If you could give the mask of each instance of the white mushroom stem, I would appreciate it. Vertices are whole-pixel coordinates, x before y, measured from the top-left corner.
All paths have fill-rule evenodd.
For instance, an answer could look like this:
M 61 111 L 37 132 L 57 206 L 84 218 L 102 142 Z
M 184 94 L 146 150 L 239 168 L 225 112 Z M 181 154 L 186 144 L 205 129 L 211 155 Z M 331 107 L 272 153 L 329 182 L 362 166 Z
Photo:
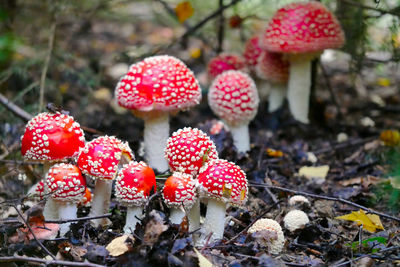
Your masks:
M 132 206 L 127 208 L 127 212 L 126 221 L 125 225 L 123 229 L 124 233 L 132 233 L 135 231 L 136 225 L 136 224 L 140 222 L 140 220 L 142 217 L 143 207 L 141 206 Z
M 226 205 L 224 202 L 214 199 L 208 199 L 207 210 L 206 216 L 204 224 L 204 237 L 206 241 L 211 234 L 211 236 L 208 242 L 212 242 L 223 238 L 224 230 L 225 219 Z
M 310 96 L 311 76 L 311 60 L 302 58 L 302 59 L 290 60 L 289 78 L 288 87 L 287 97 L 291 113 L 295 119 L 303 123 L 309 123 L 308 115 L 309 107 Z
M 277 110 L 283 105 L 286 94 L 286 84 L 284 83 L 273 83 L 275 84 L 271 84 L 271 88 L 269 96 L 269 105 L 268 110 L 269 112 L 273 112 Z
M 168 164 L 164 156 L 164 151 L 169 134 L 169 114 L 165 112 L 166 113 L 160 113 L 160 116 L 145 119 L 144 128 L 144 139 L 145 155 L 149 166 L 155 169 L 159 172 L 164 172 L 168 170 Z
M 61 220 L 65 220 L 76 219 L 77 217 L 77 204 L 75 203 L 69 202 L 65 202 L 57 201 L 59 212 L 59 219 Z M 69 223 L 64 223 L 60 224 L 60 236 L 65 236 L 65 234 L 69 231 L 71 222 L 67 222 Z
M 228 124 L 230 130 L 233 138 L 233 142 L 239 153 L 240 152 L 246 152 L 250 150 L 250 142 L 248 124 L 244 124 L 235 126 Z
M 102 215 L 107 213 L 109 208 L 112 188 L 112 181 L 98 178 L 96 181 L 91 209 L 89 216 L 97 216 Z M 100 225 L 105 226 L 109 224 L 110 222 L 108 218 L 103 218 L 99 219 L 95 219 L 91 221 L 92 225 L 96 227 Z
M 51 197 L 46 198 L 46 202 L 43 211 L 43 215 L 46 221 L 47 220 L 55 220 L 59 219 L 58 205 L 55 200 Z
M 200 202 L 198 198 L 192 207 L 189 211 L 188 214 L 189 228 L 189 232 L 192 232 L 198 230 L 200 227 Z
M 183 209 L 181 208 L 171 208 L 170 211 L 170 215 L 169 220 L 170 218 L 171 223 L 176 224 L 181 224 L 184 217 L 185 217 L 185 213 Z

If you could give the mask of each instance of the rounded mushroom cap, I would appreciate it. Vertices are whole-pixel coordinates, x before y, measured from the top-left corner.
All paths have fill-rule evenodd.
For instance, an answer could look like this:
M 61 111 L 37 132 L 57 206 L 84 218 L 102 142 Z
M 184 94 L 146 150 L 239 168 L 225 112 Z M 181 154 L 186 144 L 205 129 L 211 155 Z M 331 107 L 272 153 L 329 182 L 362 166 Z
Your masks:
M 149 57 L 135 64 L 131 65 L 127 74 L 121 78 L 116 87 L 115 94 L 119 105 L 129 109 L 141 111 L 151 111 L 155 110 L 162 111 L 172 111 L 190 108 L 200 102 L 201 98 L 201 89 L 192 71 L 181 61 L 174 57 L 165 55 L 163 56 L 157 56 Z
M 257 34 L 248 39 L 245 45 L 243 56 L 246 62 L 247 66 L 248 66 L 253 70 L 255 70 L 255 68 L 263 51 L 259 45 L 259 42 L 260 36 Z
M 111 136 L 100 136 L 87 143 L 84 148 L 80 151 L 77 164 L 83 173 L 98 178 L 113 180 L 118 170 L 118 165 L 123 156 L 127 157 L 128 160 L 132 160 L 134 157 L 133 153 L 129 146 L 127 142 L 123 142 L 115 137 Z
M 256 116 L 259 100 L 257 89 L 255 84 L 249 75 L 240 71 L 231 70 L 223 73 L 216 78 L 209 89 L 208 98 L 209 105 L 215 114 L 231 125 L 236 125 L 247 124 Z
M 196 128 L 185 127 L 173 133 L 171 137 L 167 141 L 165 152 L 165 156 L 172 172 L 181 172 L 195 176 L 196 176 L 203 165 L 210 160 L 218 158 L 218 154 L 214 143 L 207 134 Z
M 169 208 L 178 208 L 183 206 L 186 209 L 190 209 L 195 203 L 197 199 L 195 182 L 192 176 L 188 174 L 178 172 L 174 172 L 165 182 L 162 194 L 164 201 Z
M 26 126 L 25 131 L 21 139 L 21 153 L 25 159 L 41 161 L 62 161 L 77 155 L 79 151 L 85 144 L 84 134 L 79 124 L 71 116 L 57 112 L 58 113 L 40 113 L 29 121 Z
M 310 204 L 309 200 L 305 197 L 301 195 L 296 195 L 292 196 L 289 200 L 288 203 L 290 206 L 294 206 L 298 204 L 304 204 L 308 206 L 310 205 Z
M 79 202 L 83 197 L 85 193 L 86 189 L 86 181 L 81 172 L 77 166 L 70 164 L 60 163 L 56 164 L 50 168 L 45 178 L 45 192 L 49 194 L 53 199 L 61 201 L 75 202 Z
M 285 215 L 284 220 L 283 218 L 285 228 L 292 232 L 298 229 L 303 228 L 308 222 L 309 224 L 309 219 L 307 215 L 307 214 L 300 210 L 293 210 L 291 211 Z
M 248 188 L 246 174 L 242 171 L 240 167 L 233 163 L 222 159 L 217 159 L 208 162 L 202 167 L 198 176 L 198 182 L 201 196 L 208 198 L 213 198 L 234 205 L 240 206 L 245 204 L 247 200 Z
M 289 62 L 283 58 L 283 54 L 279 53 L 275 53 L 266 51 L 263 51 L 256 68 L 257 75 L 261 78 L 273 83 L 287 83 L 289 76 Z
M 144 161 L 138 162 L 132 161 L 122 167 L 124 168 L 119 171 L 116 179 L 115 190 L 115 194 L 118 201 L 123 204 L 129 206 L 139 206 L 144 205 L 147 200 L 152 189 L 156 190 L 156 183 L 155 174 L 152 168 L 150 168 Z
M 34 198 L 38 198 L 39 200 L 43 200 L 44 196 L 44 181 L 42 180 L 32 186 L 28 191 L 27 195 L 33 196 Z
M 260 46 L 264 49 L 274 52 L 295 53 L 304 53 L 319 52 L 328 48 L 340 48 L 344 43 L 344 34 L 339 23 L 332 13 L 322 4 L 315 1 L 309 2 L 300 2 L 288 4 L 277 11 L 270 21 L 264 34 L 260 40 Z
M 268 238 L 268 234 L 267 234 L 263 236 L 262 234 L 256 237 L 265 237 L 257 239 L 264 245 L 269 247 L 269 252 L 273 254 L 278 254 L 282 251 L 284 244 L 285 240 L 284 239 L 284 235 L 281 227 L 278 222 L 275 221 L 275 220 L 263 218 L 258 220 L 248 229 L 248 233 L 252 234 L 259 233 L 263 231 L 267 231 L 276 234 L 276 238 Z
M 224 72 L 230 70 L 238 70 L 247 71 L 245 59 L 240 56 L 240 55 L 233 53 L 221 53 L 215 57 L 210 60 L 207 67 L 207 71 L 210 78 L 213 79 Z

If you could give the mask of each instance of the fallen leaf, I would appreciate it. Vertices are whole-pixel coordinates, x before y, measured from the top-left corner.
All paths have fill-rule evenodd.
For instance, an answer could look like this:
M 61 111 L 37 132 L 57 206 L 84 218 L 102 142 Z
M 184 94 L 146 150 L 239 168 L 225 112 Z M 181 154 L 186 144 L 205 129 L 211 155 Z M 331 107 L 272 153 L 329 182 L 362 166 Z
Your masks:
M 378 215 L 372 214 L 367 214 L 361 209 L 358 211 L 353 211 L 352 213 L 337 217 L 334 218 L 337 219 L 345 220 L 349 221 L 353 221 L 357 223 L 357 225 L 363 225 L 363 228 L 368 231 L 372 233 L 376 232 L 376 230 L 384 230 L 384 228 L 382 224 Z
M 134 240 L 134 238 L 132 236 L 128 235 L 123 235 L 121 236 L 116 238 L 111 241 L 106 247 L 107 250 L 111 256 L 116 257 L 121 255 L 125 253 L 130 250 L 131 246 L 130 247 L 130 243 L 126 242 L 130 240 L 128 239 Z
M 200 57 L 202 53 L 200 48 L 193 48 L 191 49 L 190 50 L 190 57 L 196 59 Z
M 194 10 L 190 2 L 188 1 L 182 1 L 184 2 L 180 2 L 175 8 L 175 12 L 178 19 L 180 23 L 182 23 L 192 16 L 194 14 Z
M 168 227 L 165 223 L 161 215 L 154 210 L 153 209 L 150 213 L 150 219 L 148 223 L 146 224 L 145 233 L 143 239 L 146 243 L 153 244 L 157 241 L 158 237 L 165 231 L 169 228 Z
M 199 267 L 211 267 L 214 265 L 205 257 L 195 248 L 194 249 L 194 250 L 199 260 Z
M 318 179 L 325 180 L 329 170 L 329 166 L 327 165 L 323 165 L 321 166 L 311 167 L 305 166 L 301 167 L 298 172 L 300 176 L 303 176 L 308 179 Z
M 396 130 L 386 130 L 382 132 L 381 133 L 379 139 L 387 146 L 395 146 L 399 144 L 400 142 L 400 132 Z
M 269 148 L 267 148 L 266 151 L 268 156 L 271 157 L 282 157 L 284 155 L 282 151 Z
M 377 79 L 377 83 L 379 86 L 386 87 L 390 86 L 391 82 L 390 79 L 384 77 L 380 77 Z

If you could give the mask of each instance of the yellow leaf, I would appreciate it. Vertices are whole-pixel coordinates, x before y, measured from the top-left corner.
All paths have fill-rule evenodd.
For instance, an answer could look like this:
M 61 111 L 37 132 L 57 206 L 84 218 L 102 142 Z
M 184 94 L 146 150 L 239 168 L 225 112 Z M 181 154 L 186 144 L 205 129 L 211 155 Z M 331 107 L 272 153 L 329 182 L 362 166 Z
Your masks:
M 372 233 L 376 232 L 376 230 L 384 230 L 384 228 L 382 224 L 378 215 L 372 214 L 367 214 L 361 209 L 358 211 L 353 211 L 352 213 L 337 217 L 335 219 L 347 220 L 348 221 L 353 221 L 357 223 L 357 225 L 363 225 L 363 228 L 368 231 Z
M 379 86 L 386 87 L 390 86 L 391 82 L 390 79 L 382 77 L 381 77 L 377 79 L 377 83 Z
M 199 261 L 199 267 L 211 267 L 214 265 L 205 257 L 195 248 L 194 249 L 194 250 L 198 257 Z
M 194 12 L 194 10 L 192 6 L 189 1 L 182 1 L 184 2 L 180 2 L 175 8 L 175 12 L 178 19 L 180 23 L 182 23 L 192 16 Z
M 271 157 L 281 157 L 283 156 L 283 152 L 282 151 L 269 148 L 268 147 L 266 151 L 268 156 Z
M 399 144 L 400 142 L 400 132 L 396 130 L 386 130 L 382 132 L 381 131 L 380 137 L 379 137 L 381 141 L 383 141 L 386 146 L 395 146 Z
M 199 48 L 194 48 L 190 50 L 190 56 L 195 59 L 199 58 L 201 55 L 201 49 Z
M 63 83 L 59 85 L 59 89 L 61 94 L 65 94 L 68 90 L 70 86 L 69 83 Z
M 329 166 L 327 165 L 321 165 L 323 166 L 311 167 L 304 166 L 299 169 L 299 175 L 302 176 L 303 176 L 309 179 L 318 179 L 325 180 L 326 177 L 329 170 Z

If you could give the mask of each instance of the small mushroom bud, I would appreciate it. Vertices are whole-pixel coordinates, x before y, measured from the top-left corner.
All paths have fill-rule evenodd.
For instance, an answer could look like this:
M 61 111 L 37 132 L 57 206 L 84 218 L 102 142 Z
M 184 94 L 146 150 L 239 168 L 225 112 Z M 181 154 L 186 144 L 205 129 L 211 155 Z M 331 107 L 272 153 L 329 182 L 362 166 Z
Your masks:
M 291 232 L 293 232 L 304 227 L 308 222 L 309 224 L 309 219 L 307 215 L 307 214 L 300 210 L 293 210 L 286 214 L 286 215 L 283 220 L 285 228 L 289 230 Z
M 284 235 L 281 227 L 277 221 L 270 219 L 264 219 L 266 218 L 257 220 L 248 230 L 248 233 L 252 235 L 252 236 L 260 245 L 268 247 L 268 251 L 272 254 L 278 254 L 282 251 L 284 244 L 285 240 L 284 239 Z

